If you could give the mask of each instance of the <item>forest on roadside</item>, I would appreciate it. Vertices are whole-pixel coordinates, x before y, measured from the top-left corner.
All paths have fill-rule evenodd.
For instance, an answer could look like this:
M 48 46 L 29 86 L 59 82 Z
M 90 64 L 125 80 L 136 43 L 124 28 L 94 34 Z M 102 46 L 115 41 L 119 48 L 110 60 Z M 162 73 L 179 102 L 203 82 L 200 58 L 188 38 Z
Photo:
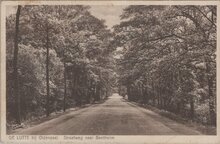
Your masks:
M 130 6 L 125 9 L 121 17 L 123 21 L 119 25 L 115 26 L 117 45 L 123 48 L 120 52 L 121 58 L 117 61 L 119 77 L 120 91 L 121 95 L 127 95 L 129 100 L 138 102 L 143 104 L 147 104 L 179 115 L 185 118 L 205 124 L 216 125 L 216 39 L 216 32 L 217 28 L 216 21 L 216 6 L 146 6 Z
M 110 46 L 112 42 L 112 33 L 108 30 L 103 21 L 93 16 L 89 11 L 89 6 L 74 5 L 72 6 L 18 6 L 17 13 L 9 16 L 6 21 L 7 65 L 7 118 L 8 122 L 15 122 L 19 124 L 23 121 L 27 120 L 33 117 L 38 117 L 44 115 L 49 116 L 50 113 L 62 110 L 64 111 L 69 108 L 95 102 L 105 99 L 111 92 L 111 88 L 114 83 L 114 79 L 112 74 L 114 69 L 113 50 Z

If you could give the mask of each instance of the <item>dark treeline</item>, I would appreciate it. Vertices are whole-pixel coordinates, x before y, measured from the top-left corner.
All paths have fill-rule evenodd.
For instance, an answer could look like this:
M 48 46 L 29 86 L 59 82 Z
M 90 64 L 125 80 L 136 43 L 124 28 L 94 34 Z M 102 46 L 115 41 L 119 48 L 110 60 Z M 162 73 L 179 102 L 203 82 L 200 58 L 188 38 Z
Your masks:
M 7 17 L 6 22 L 6 40 L 7 46 L 6 50 L 7 56 L 7 123 L 20 123 L 23 121 L 45 115 L 49 116 L 50 113 L 62 110 L 64 111 L 69 108 L 95 102 L 105 99 L 110 95 L 113 84 L 115 80 L 112 74 L 114 67 L 114 60 L 112 56 L 113 49 L 110 46 L 112 40 L 112 34 L 106 27 L 103 20 L 100 20 L 90 14 L 88 6 L 75 5 L 73 6 L 33 6 L 17 6 L 17 13 Z
M 122 49 L 117 52 L 121 54 L 121 58 L 117 60 L 118 65 L 119 81 L 120 88 L 119 90 L 121 95 L 127 95 L 129 100 L 157 107 L 164 110 L 175 113 L 183 117 L 206 124 L 216 125 L 216 6 L 140 6 L 130 6 L 126 8 L 121 16 L 122 22 L 118 25 L 114 27 L 116 35 L 116 41 Z

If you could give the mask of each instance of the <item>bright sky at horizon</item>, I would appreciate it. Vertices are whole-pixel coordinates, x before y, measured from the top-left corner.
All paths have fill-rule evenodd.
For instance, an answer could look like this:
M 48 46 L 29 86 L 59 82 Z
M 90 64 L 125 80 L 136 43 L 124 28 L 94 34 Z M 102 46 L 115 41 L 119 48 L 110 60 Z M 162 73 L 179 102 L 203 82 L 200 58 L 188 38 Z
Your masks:
M 109 27 L 107 28 L 112 28 L 112 26 L 113 26 L 120 23 L 121 19 L 120 21 L 120 15 L 122 14 L 123 10 L 126 6 L 124 5 L 90 5 L 91 8 L 90 9 L 91 14 L 100 19 L 101 19 L 105 20 L 106 24 Z M 16 7 L 14 6 L 8 6 L 6 9 L 6 16 L 7 16 L 16 12 Z
M 121 19 L 120 21 L 120 15 L 122 14 L 123 10 L 126 6 L 124 5 L 92 5 L 90 10 L 92 15 L 96 16 L 97 18 L 102 19 L 106 21 L 106 26 L 107 24 L 108 28 L 112 28 L 112 26 L 113 26 L 120 23 Z

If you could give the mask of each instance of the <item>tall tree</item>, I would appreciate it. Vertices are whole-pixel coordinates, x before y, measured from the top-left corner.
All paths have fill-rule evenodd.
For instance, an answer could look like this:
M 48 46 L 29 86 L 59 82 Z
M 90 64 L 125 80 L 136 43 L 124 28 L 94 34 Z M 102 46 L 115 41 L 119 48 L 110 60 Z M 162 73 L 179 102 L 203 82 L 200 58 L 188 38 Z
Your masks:
M 47 88 L 47 92 L 46 105 L 46 115 L 49 116 L 50 112 L 50 106 L 49 108 L 50 102 L 50 93 L 49 78 L 49 42 L 50 44 L 49 37 L 49 28 L 47 24 L 46 26 L 46 81 L 47 85 L 46 83 Z
M 19 22 L 21 7 L 22 6 L 18 5 L 16 15 L 15 33 L 14 42 L 14 56 L 13 63 L 14 73 L 13 71 L 14 79 L 14 95 L 16 95 L 16 103 L 17 109 L 16 120 L 18 124 L 21 124 L 20 106 L 20 97 L 18 83 L 18 69 L 17 65 L 18 59 L 18 46 L 19 40 L 18 42 L 19 36 Z

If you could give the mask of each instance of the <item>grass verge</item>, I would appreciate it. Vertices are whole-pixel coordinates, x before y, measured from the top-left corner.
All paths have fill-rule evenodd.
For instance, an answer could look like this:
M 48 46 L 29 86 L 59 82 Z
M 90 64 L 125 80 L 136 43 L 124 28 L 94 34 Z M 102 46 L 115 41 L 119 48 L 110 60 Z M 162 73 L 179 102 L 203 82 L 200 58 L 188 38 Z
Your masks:
M 195 122 L 189 119 L 184 118 L 171 112 L 161 109 L 148 105 L 144 104 L 137 103 L 137 102 L 130 101 L 126 100 L 129 102 L 136 105 L 141 107 L 152 111 L 160 115 L 168 118 L 175 121 L 180 123 L 186 125 L 186 126 L 198 131 L 205 135 L 216 135 L 217 133 L 217 128 L 215 126 L 205 125 Z

